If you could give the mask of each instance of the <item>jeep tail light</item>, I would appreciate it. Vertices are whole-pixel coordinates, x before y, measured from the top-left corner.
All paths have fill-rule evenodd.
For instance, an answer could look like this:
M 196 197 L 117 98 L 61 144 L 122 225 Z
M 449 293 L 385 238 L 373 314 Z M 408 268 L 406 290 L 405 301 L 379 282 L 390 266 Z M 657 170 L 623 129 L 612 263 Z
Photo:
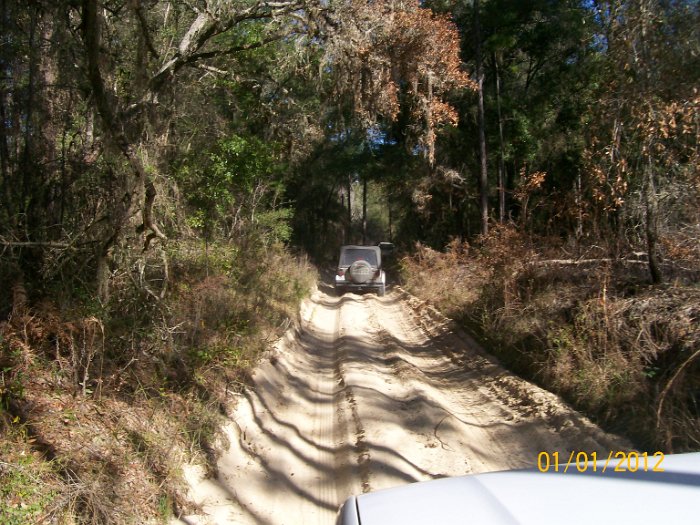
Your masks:
M 339 268 L 337 272 L 337 274 L 339 277 L 343 277 L 345 274 L 345 270 L 341 268 Z
M 373 278 L 376 279 L 380 277 L 381 275 L 381 270 L 378 268 L 375 272 Z

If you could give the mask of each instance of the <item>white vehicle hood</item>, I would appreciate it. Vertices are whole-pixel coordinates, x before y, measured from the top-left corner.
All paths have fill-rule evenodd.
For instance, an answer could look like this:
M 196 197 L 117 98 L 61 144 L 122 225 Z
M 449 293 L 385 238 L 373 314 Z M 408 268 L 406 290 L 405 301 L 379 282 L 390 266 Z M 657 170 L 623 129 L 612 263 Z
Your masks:
M 362 525 L 461 524 L 547 524 L 634 523 L 665 524 L 700 523 L 700 453 L 666 456 L 661 464 L 664 472 L 650 471 L 657 462 L 649 457 L 649 472 L 614 472 L 612 466 L 603 474 L 601 461 L 595 473 L 589 464 L 586 472 L 578 473 L 573 465 L 566 474 L 533 470 L 508 471 L 441 479 L 361 495 L 349 500 L 344 509 L 338 523 L 345 525 L 357 518 Z

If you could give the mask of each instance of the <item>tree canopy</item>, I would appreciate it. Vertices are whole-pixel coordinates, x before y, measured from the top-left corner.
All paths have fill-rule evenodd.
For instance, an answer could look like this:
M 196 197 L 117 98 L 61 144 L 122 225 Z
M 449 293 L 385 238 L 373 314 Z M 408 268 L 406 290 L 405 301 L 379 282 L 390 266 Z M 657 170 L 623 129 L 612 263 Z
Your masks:
M 234 237 L 270 212 L 293 229 L 278 237 L 314 252 L 323 242 L 319 232 L 352 231 L 353 181 L 375 181 L 371 187 L 388 201 L 393 231 L 406 246 L 417 240 L 440 246 L 453 237 L 472 238 L 484 230 L 484 223 L 512 221 L 531 232 L 583 241 L 603 234 L 614 244 L 649 251 L 654 280 L 662 279 L 654 258 L 663 243 L 686 244 L 698 182 L 698 6 L 694 3 L 651 0 L 566 2 L 494 0 L 479 2 L 236 0 L 38 1 L 23 5 L 4 0 L 1 7 L 3 76 L 0 89 L 2 236 L 5 260 L 28 279 L 46 282 L 81 268 L 92 268 L 94 278 L 85 283 L 107 302 L 115 249 L 162 250 L 169 240 L 199 232 L 207 238 Z M 477 118 L 477 99 L 483 99 L 483 118 Z M 482 81 L 475 72 L 477 59 L 481 60 Z

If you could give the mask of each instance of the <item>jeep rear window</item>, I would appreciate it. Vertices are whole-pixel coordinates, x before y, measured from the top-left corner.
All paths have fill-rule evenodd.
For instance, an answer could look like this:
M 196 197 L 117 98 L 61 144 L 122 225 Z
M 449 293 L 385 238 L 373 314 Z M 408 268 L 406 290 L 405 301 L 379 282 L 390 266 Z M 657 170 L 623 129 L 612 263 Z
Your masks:
M 372 266 L 378 266 L 376 253 L 374 250 L 352 249 L 353 248 L 344 250 L 341 254 L 340 266 L 350 266 L 353 262 L 361 260 L 367 261 Z

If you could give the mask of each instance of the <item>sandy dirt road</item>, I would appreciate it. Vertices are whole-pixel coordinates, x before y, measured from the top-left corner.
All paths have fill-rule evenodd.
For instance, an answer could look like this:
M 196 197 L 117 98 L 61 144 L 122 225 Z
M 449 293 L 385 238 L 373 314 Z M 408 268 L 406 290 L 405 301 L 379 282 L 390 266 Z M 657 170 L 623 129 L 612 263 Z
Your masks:
M 254 374 L 254 384 L 241 396 L 226 431 L 231 446 L 219 460 L 219 477 L 208 480 L 192 469 L 192 498 L 201 506 L 202 514 L 183 517 L 173 523 L 258 524 L 332 524 L 339 504 L 350 495 L 439 477 L 534 466 L 539 452 L 597 451 L 601 454 L 630 447 L 626 442 L 603 432 L 552 394 L 507 372 L 450 322 L 425 304 L 398 289 L 381 298 L 368 294 L 336 297 L 318 290 L 302 307 L 300 325 L 289 331 Z

